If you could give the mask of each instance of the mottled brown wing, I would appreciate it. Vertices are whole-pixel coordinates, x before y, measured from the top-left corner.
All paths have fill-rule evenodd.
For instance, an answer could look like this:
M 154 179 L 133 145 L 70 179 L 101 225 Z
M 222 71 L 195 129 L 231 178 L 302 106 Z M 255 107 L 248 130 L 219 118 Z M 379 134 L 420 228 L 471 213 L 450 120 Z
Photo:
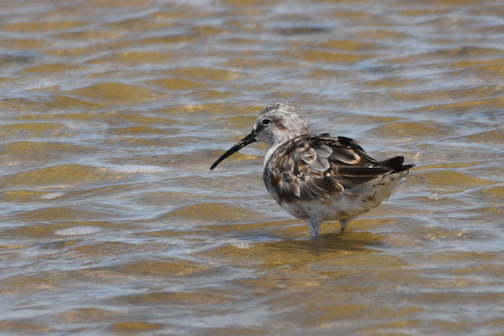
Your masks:
M 298 200 L 322 200 L 327 199 L 337 193 L 341 193 L 345 189 L 368 182 L 394 170 L 393 168 L 382 165 L 371 157 L 352 139 L 341 137 L 334 139 L 325 134 L 319 136 L 311 135 L 305 135 L 292 140 L 280 146 L 275 152 L 267 164 L 264 176 L 267 188 L 274 194 L 278 195 L 279 200 L 291 202 Z M 402 165 L 402 157 L 399 164 L 398 158 L 392 163 Z

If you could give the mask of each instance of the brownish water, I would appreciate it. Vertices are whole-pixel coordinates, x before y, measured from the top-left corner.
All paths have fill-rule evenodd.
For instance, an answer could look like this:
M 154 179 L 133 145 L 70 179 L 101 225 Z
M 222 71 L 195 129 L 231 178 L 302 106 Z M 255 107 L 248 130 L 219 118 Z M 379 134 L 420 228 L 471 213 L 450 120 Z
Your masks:
M 504 325 L 504 7 L 501 1 L 263 1 L 259 0 L 183 1 L 132 0 L 32 1 L 0 1 L 0 334 L 16 335 L 374 335 L 504 335 Z M 371 155 L 381 159 L 400 154 L 418 166 L 392 198 L 377 209 L 353 222 L 349 231 L 338 235 L 338 225 L 325 224 L 322 236 L 311 238 L 304 223 L 286 214 L 267 193 L 261 178 L 265 145 L 253 145 L 225 161 L 215 172 L 207 170 L 213 161 L 249 131 L 261 106 L 278 101 L 297 102 L 306 112 L 314 131 L 356 138 Z

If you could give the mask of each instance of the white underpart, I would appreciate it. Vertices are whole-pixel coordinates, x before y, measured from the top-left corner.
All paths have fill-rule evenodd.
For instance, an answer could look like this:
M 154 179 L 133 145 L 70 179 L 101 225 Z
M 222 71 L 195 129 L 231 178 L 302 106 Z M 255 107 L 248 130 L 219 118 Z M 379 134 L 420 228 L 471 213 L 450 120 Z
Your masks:
M 266 154 L 264 162 L 264 167 L 266 167 L 266 166 L 269 161 L 269 160 L 278 147 L 282 144 L 278 143 L 270 147 L 270 148 Z
M 395 174 L 390 174 L 376 180 L 371 181 L 365 184 L 337 194 L 327 201 L 305 201 L 301 200 L 296 202 L 279 202 L 282 207 L 293 216 L 304 219 L 309 228 L 312 235 L 319 235 L 321 224 L 326 221 L 340 221 L 342 228 L 344 228 L 356 217 L 376 207 L 389 197 L 393 191 L 407 175 L 409 171 L 405 171 Z

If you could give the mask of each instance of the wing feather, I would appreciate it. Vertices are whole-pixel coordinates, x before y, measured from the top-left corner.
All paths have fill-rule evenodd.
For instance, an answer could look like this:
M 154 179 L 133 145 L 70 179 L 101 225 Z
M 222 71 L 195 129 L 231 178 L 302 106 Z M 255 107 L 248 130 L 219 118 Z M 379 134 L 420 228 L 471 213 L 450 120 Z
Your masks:
M 402 158 L 398 157 L 379 162 L 369 156 L 354 140 L 345 137 L 331 138 L 327 133 L 319 136 L 308 134 L 289 141 L 278 148 L 271 157 L 265 167 L 264 178 L 266 186 L 279 202 L 284 201 L 292 202 L 300 200 L 321 200 L 328 199 L 346 188 L 350 188 L 367 183 L 384 175 L 410 168 L 410 166 L 402 166 Z

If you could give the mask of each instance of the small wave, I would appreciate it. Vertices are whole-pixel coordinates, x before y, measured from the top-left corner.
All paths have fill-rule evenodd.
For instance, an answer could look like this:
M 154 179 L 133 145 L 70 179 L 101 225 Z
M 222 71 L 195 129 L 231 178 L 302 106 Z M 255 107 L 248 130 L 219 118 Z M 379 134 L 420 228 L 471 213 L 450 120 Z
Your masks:
M 140 173 L 159 173 L 167 171 L 167 169 L 163 167 L 155 166 L 142 166 L 129 165 L 125 166 L 122 166 L 109 168 L 110 171 L 116 173 L 125 173 L 129 174 Z
M 232 246 L 239 249 L 250 249 L 252 246 L 252 244 L 248 242 L 235 242 L 231 243 Z
M 55 193 L 50 193 L 40 196 L 41 199 L 52 199 L 61 197 L 65 194 L 62 192 L 53 192 Z
M 85 235 L 94 234 L 102 231 L 104 230 L 100 227 L 96 226 L 75 226 L 77 227 L 72 227 L 64 229 L 56 230 L 55 233 L 56 235 L 65 236 Z

